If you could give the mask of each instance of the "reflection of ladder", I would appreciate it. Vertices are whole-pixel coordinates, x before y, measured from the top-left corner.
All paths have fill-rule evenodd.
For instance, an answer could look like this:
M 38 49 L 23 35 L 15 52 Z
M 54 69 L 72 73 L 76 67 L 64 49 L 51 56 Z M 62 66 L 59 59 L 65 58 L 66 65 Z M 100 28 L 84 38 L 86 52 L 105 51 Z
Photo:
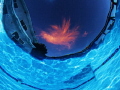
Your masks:
M 68 80 L 63 83 L 70 83 L 68 84 L 72 83 L 73 85 L 73 83 L 79 81 L 77 82 L 81 82 L 81 84 L 94 77 L 95 77 L 95 76 L 92 69 L 90 64 L 87 65 L 87 66 L 82 69 L 80 73 L 79 73 L 74 76 L 73 76 Z

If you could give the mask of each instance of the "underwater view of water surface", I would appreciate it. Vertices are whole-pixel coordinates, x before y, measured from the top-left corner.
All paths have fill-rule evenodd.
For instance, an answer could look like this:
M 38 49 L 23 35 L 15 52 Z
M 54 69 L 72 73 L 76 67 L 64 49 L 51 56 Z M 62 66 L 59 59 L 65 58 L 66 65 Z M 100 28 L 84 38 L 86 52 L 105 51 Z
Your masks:
M 3 26 L 2 19 L 3 0 L 0 0 L 0 90 L 120 90 L 120 4 L 120 0 L 116 1 L 117 0 L 111 0 L 111 6 L 113 7 L 108 20 L 109 23 L 107 23 L 108 26 L 102 35 L 99 37 L 101 42 L 96 46 L 92 46 L 88 52 L 86 53 L 83 52 L 84 55 L 80 56 L 72 57 L 66 58 L 65 60 L 61 60 L 61 58 L 57 59 L 50 59 L 38 60 L 33 57 L 27 53 L 25 52 L 12 41 L 7 35 Z M 115 23 L 114 20 L 114 14 L 115 16 Z M 8 27 L 11 28 L 11 26 Z M 114 21 L 114 26 L 113 24 Z

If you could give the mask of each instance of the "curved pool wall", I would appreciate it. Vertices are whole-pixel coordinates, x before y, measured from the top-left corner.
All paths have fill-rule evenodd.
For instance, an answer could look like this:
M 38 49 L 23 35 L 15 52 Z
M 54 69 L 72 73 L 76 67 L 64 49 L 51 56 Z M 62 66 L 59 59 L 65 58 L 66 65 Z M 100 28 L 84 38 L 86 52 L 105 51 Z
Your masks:
M 97 48 L 94 48 L 90 50 L 84 55 L 77 57 L 72 57 L 72 56 L 63 61 L 58 59 L 48 60 L 50 59 L 45 59 L 42 61 L 36 59 L 32 57 L 28 54 L 26 53 L 13 42 L 7 35 L 3 27 L 2 21 L 1 20 L 0 23 L 0 90 L 120 90 L 120 27 L 120 5 L 119 0 L 118 0 L 118 4 L 116 13 L 115 22 L 115 23 L 111 30 L 108 31 L 106 30 L 107 33 L 102 41 Z M 0 19 L 2 20 L 2 12 L 3 0 L 0 0 Z

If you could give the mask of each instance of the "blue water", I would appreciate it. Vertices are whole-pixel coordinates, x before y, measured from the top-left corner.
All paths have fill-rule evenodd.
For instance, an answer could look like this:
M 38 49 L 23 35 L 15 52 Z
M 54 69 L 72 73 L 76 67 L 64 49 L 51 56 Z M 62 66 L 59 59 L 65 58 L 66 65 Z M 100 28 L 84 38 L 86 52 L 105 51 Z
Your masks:
M 94 49 L 93 49 L 83 56 L 82 57 L 72 58 L 72 57 L 64 61 L 54 60 L 46 60 L 40 61 L 35 59 L 28 54 L 26 53 L 20 48 L 12 41 L 9 38 L 6 34 L 1 21 L 0 22 L 0 90 L 41 90 L 39 89 L 48 90 L 99 90 L 120 90 L 120 27 L 120 11 L 119 3 L 116 13 L 116 20 L 113 29 L 105 36 L 104 41 L 100 44 L 98 48 Z M 0 0 L 0 21 L 2 18 L 2 4 L 3 0 Z

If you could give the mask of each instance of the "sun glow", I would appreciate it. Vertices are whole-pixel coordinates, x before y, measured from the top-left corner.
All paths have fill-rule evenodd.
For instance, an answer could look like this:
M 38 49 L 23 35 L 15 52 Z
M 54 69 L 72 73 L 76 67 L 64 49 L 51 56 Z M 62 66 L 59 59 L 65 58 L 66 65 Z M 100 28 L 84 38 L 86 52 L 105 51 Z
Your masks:
M 80 26 L 73 27 L 75 28 L 70 29 L 70 18 L 69 20 L 63 19 L 62 25 L 61 26 L 59 25 L 51 25 L 50 28 L 46 29 L 50 32 L 42 31 L 41 31 L 40 35 L 38 36 L 40 36 L 48 42 L 56 45 L 63 45 L 67 47 L 69 49 L 70 49 L 72 45 L 75 41 L 79 34 L 79 32 L 77 31 L 79 27 Z

